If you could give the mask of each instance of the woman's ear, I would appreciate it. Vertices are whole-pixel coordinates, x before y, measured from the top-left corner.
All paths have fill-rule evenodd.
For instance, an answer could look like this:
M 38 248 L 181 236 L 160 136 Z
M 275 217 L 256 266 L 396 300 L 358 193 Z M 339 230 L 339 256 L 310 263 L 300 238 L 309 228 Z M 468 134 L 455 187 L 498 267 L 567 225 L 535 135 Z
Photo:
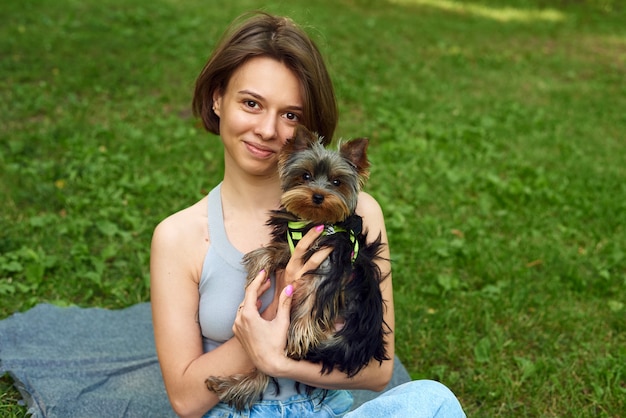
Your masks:
M 222 97 L 219 91 L 216 90 L 213 95 L 213 100 L 212 109 L 215 114 L 219 117 L 220 117 L 220 108 L 222 100 Z

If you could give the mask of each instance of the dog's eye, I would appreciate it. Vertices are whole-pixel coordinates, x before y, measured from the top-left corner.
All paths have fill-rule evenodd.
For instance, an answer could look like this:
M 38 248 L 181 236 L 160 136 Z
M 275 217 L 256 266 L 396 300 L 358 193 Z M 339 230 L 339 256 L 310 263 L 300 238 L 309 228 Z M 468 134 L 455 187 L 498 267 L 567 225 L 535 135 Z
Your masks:
M 333 186 L 337 187 L 341 186 L 341 181 L 337 179 L 336 179 L 332 180 L 332 182 Z
M 303 172 L 302 179 L 305 181 L 310 181 L 312 178 L 311 174 L 307 172 L 305 172 L 304 174 Z

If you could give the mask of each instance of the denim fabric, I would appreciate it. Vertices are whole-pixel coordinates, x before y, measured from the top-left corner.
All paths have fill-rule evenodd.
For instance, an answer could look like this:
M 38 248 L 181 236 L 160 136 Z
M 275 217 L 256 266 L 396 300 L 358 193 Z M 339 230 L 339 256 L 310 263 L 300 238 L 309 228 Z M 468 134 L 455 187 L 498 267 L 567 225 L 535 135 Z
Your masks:
M 241 411 L 237 411 L 223 403 L 217 405 L 202 417 L 205 418 L 271 418 L 282 417 L 286 418 L 301 417 L 313 417 L 327 418 L 342 417 L 348 411 L 352 404 L 353 398 L 349 391 L 342 390 L 329 391 L 324 398 L 321 391 L 315 391 L 311 397 L 304 394 L 295 395 L 284 401 L 270 400 L 257 402 L 250 408 Z
M 149 302 L 117 311 L 95 308 L 63 308 L 42 304 L 24 313 L 18 313 L 0 321 L 0 374 L 9 373 L 25 399 L 33 418 L 98 418 L 169 417 L 174 415 L 167 398 L 155 352 Z M 401 363 L 396 359 L 393 378 L 388 388 L 398 386 L 380 394 L 369 391 L 353 391 L 356 409 L 346 415 L 350 418 L 373 417 L 464 417 L 461 407 L 452 393 L 444 385 L 429 381 L 405 382 L 410 379 Z M 343 416 L 350 407 L 353 398 L 348 391 L 332 391 L 322 404 L 297 396 L 284 402 L 269 401 L 271 414 L 259 415 L 256 404 L 249 413 L 251 417 L 280 416 L 300 417 L 314 414 L 321 417 Z M 212 410 L 211 414 L 225 410 L 222 405 Z M 234 416 L 227 407 L 225 415 L 206 415 L 211 416 Z
M 121 310 L 110 310 L 95 308 L 84 309 L 76 307 L 62 308 L 45 304 L 39 305 L 24 313 L 17 313 L 0 322 L 0 374 L 9 373 L 26 401 L 29 413 L 35 418 L 116 418 L 175 417 L 166 394 L 156 354 L 153 337 L 150 304 L 144 303 Z
M 219 404 L 202 418 L 253 418 L 286 417 L 316 417 L 329 418 L 334 417 L 357 418 L 371 418 L 375 417 L 394 418 L 465 418 L 465 414 L 458 400 L 448 388 L 440 383 L 428 380 L 420 380 L 408 382 L 383 393 L 352 411 L 348 412 L 352 402 L 352 397 L 349 391 L 329 391 L 327 397 L 320 402 L 320 391 L 310 398 L 305 395 L 296 395 L 285 401 L 262 401 L 257 403 L 251 408 L 238 412 L 224 404 Z
M 415 418 L 464 418 L 465 414 L 459 402 L 455 396 L 447 387 L 440 383 L 428 380 L 418 380 L 409 382 L 396 387 L 365 403 L 344 417 L 349 418 L 369 418 L 373 417 L 398 418 L 408 417 Z

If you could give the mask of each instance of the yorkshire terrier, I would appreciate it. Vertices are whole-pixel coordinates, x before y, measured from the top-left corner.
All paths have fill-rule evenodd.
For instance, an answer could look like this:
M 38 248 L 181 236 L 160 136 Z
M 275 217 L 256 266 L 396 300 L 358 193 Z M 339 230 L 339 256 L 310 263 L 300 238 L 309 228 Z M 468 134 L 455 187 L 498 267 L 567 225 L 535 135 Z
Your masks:
M 263 268 L 269 274 L 285 268 L 297 243 L 310 228 L 323 224 L 326 228 L 315 244 L 311 246 L 304 257 L 305 262 L 320 248 L 332 247 L 331 255 L 318 267 L 296 282 L 291 308 L 291 319 L 285 352 L 288 357 L 321 364 L 321 374 L 328 374 L 336 368 L 351 378 L 373 360 L 381 362 L 388 359 L 383 336 L 390 331 L 384 320 L 384 302 L 379 285 L 385 278 L 377 265 L 383 245 L 380 236 L 372 242 L 366 242 L 367 232 L 362 229 L 362 218 L 355 213 L 359 193 L 369 175 L 369 164 L 366 154 L 368 140 L 362 137 L 341 144 L 338 152 L 324 148 L 318 136 L 298 125 L 293 138 L 286 142 L 279 155 L 278 168 L 282 191 L 280 210 L 272 211 L 268 224 L 273 227 L 271 244 L 246 254 L 243 261 L 248 273 L 248 285 Z M 220 400 L 239 410 L 249 407 L 261 398 L 271 378 L 256 369 L 251 373 L 225 377 L 209 377 L 205 383 L 210 390 L 218 394 Z

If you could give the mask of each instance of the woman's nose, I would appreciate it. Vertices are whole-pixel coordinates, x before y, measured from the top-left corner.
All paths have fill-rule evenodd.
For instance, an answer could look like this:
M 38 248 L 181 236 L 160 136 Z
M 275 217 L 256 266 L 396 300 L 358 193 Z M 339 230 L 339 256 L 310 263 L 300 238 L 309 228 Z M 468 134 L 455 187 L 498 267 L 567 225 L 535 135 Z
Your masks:
M 268 112 L 259 120 L 255 130 L 257 135 L 263 140 L 269 140 L 273 139 L 277 137 L 277 116 L 272 114 Z

